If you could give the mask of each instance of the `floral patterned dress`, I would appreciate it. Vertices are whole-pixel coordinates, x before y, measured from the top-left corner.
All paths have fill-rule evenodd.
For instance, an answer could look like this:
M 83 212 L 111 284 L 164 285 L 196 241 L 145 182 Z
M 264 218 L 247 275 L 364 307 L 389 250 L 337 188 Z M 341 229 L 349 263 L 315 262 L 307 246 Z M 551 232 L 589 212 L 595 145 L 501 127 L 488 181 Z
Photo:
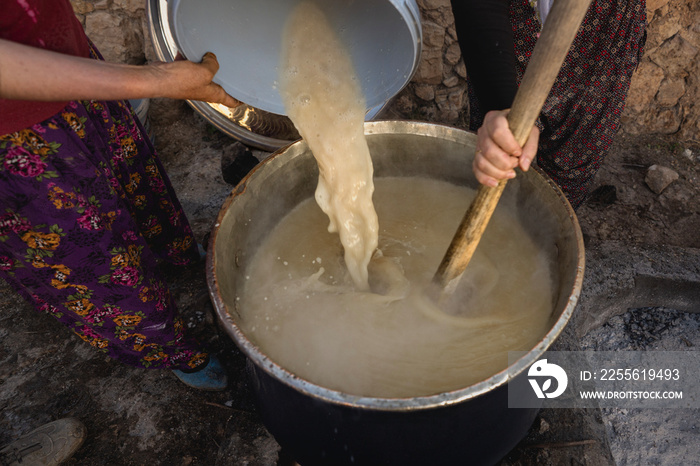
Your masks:
M 185 336 L 185 330 L 167 286 L 156 267 L 159 260 L 183 266 L 199 258 L 190 226 L 152 145 L 127 102 L 82 101 L 69 103 L 62 111 L 42 122 L 25 129 L 0 136 L 0 275 L 39 310 L 51 314 L 93 347 L 127 364 L 142 367 L 192 370 L 206 361 L 207 355 L 196 343 Z

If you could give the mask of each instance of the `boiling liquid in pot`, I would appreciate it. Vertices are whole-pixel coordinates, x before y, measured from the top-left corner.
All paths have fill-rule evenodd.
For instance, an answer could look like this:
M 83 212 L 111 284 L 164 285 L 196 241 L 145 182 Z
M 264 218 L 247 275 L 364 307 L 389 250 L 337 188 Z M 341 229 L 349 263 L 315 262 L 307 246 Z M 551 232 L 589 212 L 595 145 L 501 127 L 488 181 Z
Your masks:
M 241 329 L 270 358 L 293 373 L 316 384 L 350 394 L 388 398 L 427 395 L 462 388 L 485 379 L 508 366 L 507 351 L 530 351 L 545 334 L 553 305 L 549 263 L 512 214 L 501 209 L 495 213 L 460 284 L 459 305 L 444 313 L 423 293 L 474 195 L 474 190 L 427 178 L 376 178 L 374 200 L 380 222 L 379 246 L 386 259 L 401 267 L 411 285 L 403 297 L 358 291 L 348 276 L 338 236 L 325 230 L 326 219 L 312 198 L 302 203 L 278 224 L 254 255 L 240 303 Z
M 374 192 L 371 161 L 363 131 L 365 105 L 352 64 L 320 12 L 312 3 L 302 3 L 290 20 L 285 41 L 288 47 L 280 85 L 289 115 L 315 156 L 321 173 L 314 203 L 312 198 L 298 206 L 277 225 L 254 255 L 240 301 L 240 328 L 271 359 L 294 374 L 322 386 L 357 395 L 389 398 L 428 395 L 466 387 L 508 367 L 507 351 L 530 350 L 546 333 L 553 302 L 548 262 L 536 249 L 513 215 L 495 214 L 453 300 L 457 304 L 441 310 L 423 293 L 474 195 L 470 189 L 424 178 L 379 178 Z M 378 245 L 382 255 L 369 262 Z M 370 286 L 381 293 L 369 292 Z

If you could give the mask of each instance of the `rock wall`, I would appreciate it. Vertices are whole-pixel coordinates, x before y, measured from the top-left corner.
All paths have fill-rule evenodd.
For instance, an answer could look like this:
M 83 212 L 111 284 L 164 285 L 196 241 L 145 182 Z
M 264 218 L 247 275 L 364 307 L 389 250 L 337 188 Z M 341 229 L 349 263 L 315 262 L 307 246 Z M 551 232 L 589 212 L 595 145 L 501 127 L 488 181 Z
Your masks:
M 679 140 L 700 142 L 700 45 L 700 3 L 696 0 L 647 0 L 647 15 L 648 23 L 645 53 L 632 82 L 627 106 L 622 119 L 625 130 L 632 134 L 651 133 L 672 134 L 677 136 Z
M 626 109 L 622 117 L 622 130 L 630 134 L 653 133 L 675 135 L 679 140 L 700 142 L 700 29 L 700 3 L 696 0 L 647 0 L 647 39 L 644 56 L 633 78 Z M 465 69 L 456 40 L 449 0 L 418 0 L 423 15 L 424 49 L 420 67 L 412 82 L 396 100 L 400 115 L 461 125 L 467 112 Z
M 696 0 L 647 0 L 648 36 L 644 56 L 633 78 L 626 109 L 622 117 L 623 131 L 631 134 L 654 133 L 672 135 L 682 141 L 700 141 L 700 19 L 700 2 Z M 423 51 L 419 67 L 412 81 L 395 99 L 392 108 L 397 117 L 422 120 L 464 126 L 468 112 L 466 72 L 457 40 L 449 0 L 417 0 L 421 10 L 424 36 Z M 107 60 L 138 64 L 154 59 L 145 12 L 146 0 L 70 0 L 90 36 Z
M 73 8 L 84 27 L 87 34 L 107 61 L 134 64 L 144 64 L 147 60 L 146 52 L 152 50 L 145 11 L 146 0 L 71 0 Z M 149 55 L 148 59 L 152 59 L 153 55 Z
M 423 49 L 419 67 L 410 84 L 396 99 L 392 108 L 402 117 L 464 126 L 468 116 L 468 108 L 466 70 L 457 39 L 452 12 L 449 0 L 417 0 L 422 16 L 423 40 Z

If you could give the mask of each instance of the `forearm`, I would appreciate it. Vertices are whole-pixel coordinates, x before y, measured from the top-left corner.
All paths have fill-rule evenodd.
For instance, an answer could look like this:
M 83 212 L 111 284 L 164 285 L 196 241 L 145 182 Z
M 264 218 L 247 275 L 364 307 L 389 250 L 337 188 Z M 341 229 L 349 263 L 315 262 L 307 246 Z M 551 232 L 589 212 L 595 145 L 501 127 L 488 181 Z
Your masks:
M 212 81 L 220 66 L 212 53 L 205 54 L 200 64 L 185 60 L 141 66 L 110 63 L 98 60 L 76 57 L 27 46 L 0 39 L 0 98 L 19 100 L 50 101 L 95 100 L 120 100 L 163 97 L 188 100 L 197 100 L 222 104 L 232 108 L 242 104 L 225 92 L 222 87 Z
M 71 56 L 24 45 L 0 39 L 0 97 L 8 99 L 46 101 L 61 101 L 87 99 L 104 100 L 112 100 L 151 97 L 160 97 L 162 85 L 157 82 L 158 68 L 109 63 L 97 60 Z

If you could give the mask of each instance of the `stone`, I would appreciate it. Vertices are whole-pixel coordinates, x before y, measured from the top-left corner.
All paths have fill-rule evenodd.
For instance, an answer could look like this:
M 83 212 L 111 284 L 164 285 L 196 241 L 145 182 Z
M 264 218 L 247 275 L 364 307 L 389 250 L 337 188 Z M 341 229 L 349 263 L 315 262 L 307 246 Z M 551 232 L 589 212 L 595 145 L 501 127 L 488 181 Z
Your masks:
M 85 29 L 87 34 L 101 52 L 106 61 L 119 63 L 140 64 L 144 62 L 143 39 L 143 33 L 140 23 L 113 13 L 109 11 L 96 11 L 86 16 Z
M 683 38 L 681 34 L 677 34 L 666 41 L 651 53 L 650 57 L 652 61 L 662 68 L 667 76 L 674 75 L 679 76 L 683 76 L 687 75 L 687 69 L 693 61 L 698 52 L 698 48 L 694 47 L 690 42 Z
M 647 11 L 652 12 L 668 4 L 670 0 L 647 0 L 646 5 Z
M 661 105 L 667 107 L 671 107 L 676 105 L 681 97 L 685 94 L 686 87 L 683 79 L 675 77 L 671 77 L 663 80 L 660 86 L 655 100 Z
M 445 42 L 445 28 L 440 25 L 430 21 L 423 21 L 422 25 L 423 35 L 423 43 L 425 47 L 434 48 L 438 48 L 441 50 Z
M 700 55 L 700 3 L 689 0 L 647 0 L 648 16 L 647 39 L 644 57 L 633 77 L 626 107 L 622 117 L 622 130 L 631 134 L 650 133 L 672 134 L 680 140 L 698 140 L 700 136 L 700 108 L 697 104 L 700 100 L 700 80 L 697 76 L 700 71 L 697 60 Z
M 682 124 L 681 129 L 677 136 L 679 140 L 688 141 L 700 141 L 700 105 L 697 103 L 700 102 L 700 75 L 700 64 L 696 61 L 695 65 L 690 69 L 688 77 L 686 79 L 686 92 L 680 100 Z
M 417 2 L 420 8 L 426 10 L 430 10 L 439 9 L 443 7 L 450 7 L 450 0 L 418 0 Z
M 461 50 L 458 42 L 454 42 L 450 45 L 449 45 L 445 53 L 445 62 L 448 64 L 453 66 L 457 64 L 461 58 Z
M 150 28 L 150 24 L 148 20 L 145 15 L 143 15 L 140 22 L 143 36 L 144 38 L 144 52 L 145 58 L 147 63 L 151 63 L 160 61 L 155 50 L 154 43 L 151 34 Z
M 462 77 L 464 79 L 468 78 L 467 77 L 466 66 L 463 60 L 459 60 L 461 61 L 456 65 L 454 69 L 458 76 Z
M 459 77 L 454 75 L 446 77 L 443 81 L 443 85 L 449 88 L 451 88 L 459 84 Z
M 678 138 L 681 140 L 700 140 L 700 108 L 696 107 L 690 110 L 684 110 L 685 115 L 684 120 L 685 122 L 678 133 Z M 700 162 L 700 155 L 698 159 Z
M 454 41 L 458 40 L 458 35 L 457 37 L 456 29 L 454 23 L 454 18 L 450 18 L 450 21 L 448 21 L 449 25 L 447 29 L 447 33 L 450 38 Z
M 461 110 L 464 103 L 464 95 L 466 91 L 466 86 L 452 90 L 448 95 L 448 100 L 452 109 Z
M 686 29 L 682 29 L 678 32 L 683 38 L 692 44 L 696 48 L 700 49 L 700 25 L 693 27 L 689 27 Z M 699 12 L 693 20 L 700 22 L 700 13 Z
M 650 60 L 643 60 L 640 64 L 637 70 L 633 75 L 626 105 L 625 114 L 638 114 L 648 108 L 655 96 L 664 77 L 664 73 L 663 69 Z
M 93 2 L 95 10 L 106 10 L 110 8 L 111 6 L 112 0 L 98 0 Z
M 422 10 L 422 16 L 423 22 L 428 21 L 438 24 L 444 27 L 444 25 L 449 23 L 452 19 L 450 7 L 446 7 L 442 8 L 429 10 Z
M 661 16 L 658 20 L 654 21 L 654 26 L 653 31 L 660 36 L 662 42 L 672 37 L 676 34 L 681 30 L 680 17 L 679 15 L 671 14 Z
M 143 0 L 113 0 L 115 6 L 131 13 L 135 13 L 139 10 L 144 10 L 146 1 L 145 3 Z
M 124 49 L 125 40 L 122 28 L 122 19 L 118 16 L 106 11 L 96 11 L 86 17 L 86 33 L 95 44 L 107 61 L 111 61 L 122 62 L 125 57 Z
M 84 0 L 71 0 L 71 4 L 75 13 L 78 15 L 84 15 L 91 12 L 95 9 L 94 5 L 88 1 Z
M 421 84 L 438 84 L 442 83 L 443 77 L 443 63 L 442 50 L 431 48 L 423 50 L 420 63 L 412 81 Z
M 676 107 L 672 108 L 659 108 L 647 115 L 644 125 L 647 131 L 652 133 L 669 134 L 675 134 L 679 129 L 682 121 L 679 113 L 680 109 Z
M 433 86 L 427 85 L 415 85 L 415 93 L 417 97 L 425 101 L 432 101 L 435 97 L 435 90 Z
M 463 90 L 454 91 L 449 89 L 441 88 L 435 92 L 435 102 L 437 105 L 439 122 L 451 123 L 457 120 L 462 109 L 461 108 L 462 103 L 461 98 L 463 94 Z
M 679 178 L 679 174 L 671 168 L 657 165 L 652 165 L 648 170 L 645 178 L 645 182 L 650 189 L 657 194 L 659 194 L 665 190 L 668 186 Z
M 435 93 L 435 99 L 434 99 L 439 108 L 444 109 L 446 109 L 449 104 L 448 101 L 448 92 L 446 89 L 442 88 L 441 89 L 437 89 Z

